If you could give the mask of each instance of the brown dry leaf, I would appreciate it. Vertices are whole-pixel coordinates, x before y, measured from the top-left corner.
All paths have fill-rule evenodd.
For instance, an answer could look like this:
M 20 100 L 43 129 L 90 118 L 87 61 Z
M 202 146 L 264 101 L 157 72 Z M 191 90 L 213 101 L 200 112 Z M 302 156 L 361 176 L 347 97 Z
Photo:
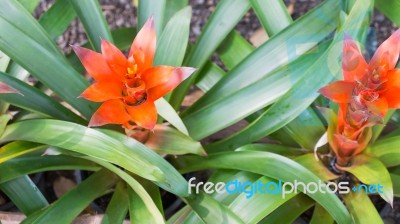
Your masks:
M 252 44 L 253 46 L 258 47 L 262 44 L 269 39 L 269 37 L 268 35 L 262 27 L 258 29 L 257 29 L 250 38 L 249 40 Z
M 185 96 L 184 100 L 183 101 L 182 106 L 187 107 L 191 106 L 194 102 L 196 102 L 199 98 L 203 96 L 205 94 L 200 90 L 194 90 L 194 91 Z
M 295 3 L 296 2 L 291 2 L 287 7 L 288 13 L 291 15 L 294 13 Z
M 26 218 L 26 216 L 21 213 L 4 212 L 0 212 L 0 220 L 2 224 L 18 224 L 22 222 L 22 220 Z
M 61 176 L 55 180 L 53 184 L 53 189 L 57 197 L 58 198 L 59 198 L 64 194 L 69 191 L 76 186 L 76 184 L 73 180 L 66 178 L 62 176 Z

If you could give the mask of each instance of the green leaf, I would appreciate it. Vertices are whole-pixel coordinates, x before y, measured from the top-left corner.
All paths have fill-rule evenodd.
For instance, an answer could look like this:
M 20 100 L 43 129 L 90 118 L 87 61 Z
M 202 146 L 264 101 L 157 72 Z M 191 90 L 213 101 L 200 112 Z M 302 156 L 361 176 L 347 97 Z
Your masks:
M 292 223 L 303 213 L 314 205 L 314 201 L 313 201 L 305 195 L 300 194 L 290 200 L 289 202 L 284 204 L 277 209 L 271 214 L 261 221 L 260 224 L 264 224 L 285 223 Z M 347 221 L 342 223 L 351 223 L 351 219 Z
M 353 222 L 356 223 L 377 223 L 377 224 L 381 223 L 383 224 L 383 222 L 373 203 L 371 201 L 368 196 L 363 189 L 360 193 L 355 193 L 351 191 L 343 197 L 344 201 L 346 205 L 353 217 Z
M 390 173 L 391 179 L 393 183 L 393 190 L 395 197 L 400 197 L 400 175 L 391 173 L 391 175 Z
M 325 51 L 325 47 L 321 47 L 321 50 L 304 55 L 289 65 L 273 71 L 270 75 L 249 86 L 242 88 L 237 87 L 235 93 L 227 97 L 215 101 L 194 113 L 188 115 L 183 113 L 183 120 L 189 130 L 190 135 L 195 139 L 201 139 L 231 125 L 274 102 L 281 96 L 296 82 L 301 78 L 312 63 L 319 58 Z M 192 106 L 208 95 L 224 78 L 223 77 L 220 81 Z M 215 148 L 213 143 L 209 148 L 223 149 L 224 147 L 215 146 Z M 235 67 L 234 71 L 250 57 L 250 56 L 239 65 Z M 224 77 L 230 76 L 233 73 L 227 73 Z M 242 108 L 239 110 L 234 110 L 231 108 Z M 207 120 L 207 122 L 199 122 L 203 120 Z M 258 50 L 251 54 L 254 55 Z M 233 145 L 230 149 L 234 148 Z
M 104 16 L 98 0 L 87 0 L 83 1 L 77 0 L 69 0 L 84 27 L 92 47 L 99 52 L 101 51 L 101 38 L 109 41 L 113 42 L 111 33 Z
M 306 151 L 302 149 L 289 147 L 284 145 L 277 144 L 261 143 L 257 143 L 255 144 L 251 144 L 242 146 L 235 150 L 236 151 L 260 151 L 269 152 L 281 155 L 287 157 L 300 156 L 307 152 L 308 151 Z M 301 157 L 299 157 L 299 161 L 301 161 Z
M 137 29 L 141 28 L 150 17 L 153 17 L 154 21 L 155 28 L 157 36 L 160 36 L 164 26 L 164 16 L 166 4 L 166 0 L 139 0 L 138 9 L 138 22 Z
M 45 146 L 35 143 L 19 141 L 15 141 L 1 147 L 0 152 L 0 164 L 6 161 L 24 154 L 34 151 L 47 148 Z
M 69 26 L 71 22 L 76 16 L 75 12 L 69 0 L 56 0 L 52 6 L 39 18 L 39 22 L 44 29 L 45 29 L 52 39 L 55 39 L 61 35 Z
M 97 171 L 100 167 L 94 163 L 83 159 L 68 156 L 60 155 L 47 156 L 35 155 L 36 156 L 29 155 L 25 155 L 27 156 L 22 156 L 12 159 L 0 164 L 0 171 L 2 174 L 0 177 L 0 184 L 25 175 L 48 171 L 67 170 L 80 170 Z
M 36 8 L 40 1 L 41 0 L 18 0 L 18 1 L 28 12 L 32 13 L 35 9 Z
M 6 127 L 8 122 L 12 119 L 12 116 L 9 114 L 3 114 L 1 115 L 0 116 L 0 136 L 2 135 Z
M 168 219 L 167 223 L 170 224 L 180 224 L 187 220 L 188 216 L 193 214 L 191 208 L 189 206 L 185 206 L 173 215 L 172 217 Z M 197 217 L 195 216 L 189 216 L 192 217 Z
M 204 92 L 206 92 L 214 86 L 225 74 L 225 72 L 218 66 L 213 63 L 214 62 L 208 61 L 198 73 L 198 79 L 199 79 L 196 83 L 197 87 L 201 89 Z
M 315 146 L 316 140 L 323 134 L 325 130 L 322 123 L 312 109 L 307 109 L 295 119 L 281 130 L 278 134 L 282 134 L 282 132 L 289 135 L 294 138 L 299 145 L 305 148 L 311 149 Z M 221 45 L 218 50 L 219 55 L 223 63 L 228 69 L 232 69 L 237 65 L 255 49 L 242 37 L 236 31 L 230 32 L 230 34 Z M 196 85 L 204 91 L 208 91 L 224 74 L 223 71 L 216 66 L 210 63 L 209 62 L 206 66 L 210 67 L 208 71 L 202 71 L 206 68 L 201 69 L 201 73 L 207 72 L 207 75 L 199 74 L 199 77 L 206 76 L 204 80 L 208 83 L 203 82 Z M 286 27 L 281 24 L 281 26 L 275 28 L 276 33 L 277 32 Z M 246 120 L 250 122 L 255 121 L 249 117 Z M 274 21 L 276 17 L 272 17 L 271 20 Z M 276 1 L 272 1 L 272 4 L 276 4 Z M 210 84 L 207 82 L 210 78 Z M 287 25 L 291 24 L 287 21 Z M 257 118 L 257 114 L 253 115 Z M 269 17 L 269 14 L 264 16 Z M 285 143 L 288 141 L 285 138 Z M 207 85 L 204 87 L 201 85 Z M 263 111 L 258 112 L 262 113 Z
M 128 197 L 126 197 L 127 193 L 127 191 L 126 186 L 124 182 L 121 181 L 117 183 L 117 184 L 110 202 L 108 205 L 102 220 L 101 224 L 123 223 L 128 212 Z
M 55 44 L 51 40 L 47 34 L 45 33 L 43 29 L 39 24 L 32 16 L 29 12 L 25 10 L 23 5 L 21 5 L 18 1 L 14 0 L 5 0 L 0 2 L 0 15 L 2 27 L 3 31 L 7 30 L 6 28 L 11 25 L 14 29 L 18 29 L 26 35 L 27 35 L 37 42 L 42 44 L 43 48 L 47 49 L 51 52 L 57 54 L 61 54 L 59 50 Z
M 398 12 L 399 12 L 400 8 L 400 2 L 395 0 L 375 0 L 375 7 L 382 13 L 398 26 L 400 25 L 400 16 Z
M 191 14 L 191 7 L 186 7 L 174 15 L 168 23 L 164 29 L 158 41 L 155 57 L 153 65 L 160 65 L 181 66 L 186 50 L 189 37 L 189 33 Z
M 52 90 L 68 103 L 79 111 L 86 117 L 90 117 L 96 108 L 96 104 L 77 98 L 89 84 L 81 74 L 77 73 L 70 65 L 63 55 L 43 29 L 32 16 L 27 13 L 21 6 L 13 0 L 4 0 L 0 2 L 0 26 L 3 30 L 0 34 L 0 49 L 4 52 L 12 59 L 23 67 L 33 75 L 41 82 Z
M 306 183 L 311 182 L 316 182 L 321 181 L 317 176 L 296 162 L 285 157 L 276 154 L 265 152 L 247 151 L 245 152 L 239 152 L 217 153 L 213 154 L 206 158 L 195 156 L 183 156 L 176 162 L 182 172 L 189 172 L 198 170 L 214 168 L 219 169 L 234 169 L 257 173 L 269 177 L 286 182 L 294 182 L 295 179 Z M 324 194 L 320 192 L 316 192 L 315 194 L 308 194 L 308 196 L 314 199 L 326 209 L 338 223 L 350 223 L 350 217 L 346 209 L 338 198 L 332 194 Z M 299 189 L 302 191 L 305 189 Z
M 163 173 L 165 178 L 164 182 L 154 182 L 159 186 L 170 192 L 175 194 L 181 197 L 186 197 L 188 194 L 187 190 L 188 188 L 187 182 L 185 180 L 177 171 L 171 164 L 166 161 L 161 157 L 151 150 L 139 143 L 135 140 L 131 138 L 113 131 L 107 130 L 102 130 L 102 132 L 113 138 L 117 140 L 132 150 L 134 150 L 142 160 L 150 161 L 152 165 L 156 165 Z M 152 179 L 146 178 L 140 174 L 136 174 L 146 179 L 150 180 Z
M 10 58 L 2 52 L 0 50 L 0 70 L 1 72 L 5 72 L 9 64 L 10 60 Z
M 214 182 L 212 183 L 222 182 L 226 183 L 237 180 L 239 182 L 252 182 L 252 183 L 256 181 L 260 178 L 259 174 L 244 171 L 230 170 L 216 170 L 211 176 L 208 180 L 208 182 Z M 225 191 L 223 194 L 215 192 L 211 194 L 212 197 L 224 204 L 228 206 L 233 203 L 238 196 L 239 195 L 233 194 L 228 193 L 230 192 Z
M 267 5 L 263 0 L 250 0 L 251 5 L 259 20 L 266 31 L 270 37 L 278 33 L 292 23 L 292 19 L 288 12 L 284 3 L 282 0 L 275 0 L 269 1 Z
M 221 0 L 212 14 L 209 18 L 195 45 L 186 59 L 184 64 L 196 68 L 200 68 L 205 64 L 207 60 L 230 32 L 248 10 L 250 6 L 248 0 Z M 191 85 L 195 80 L 197 75 L 194 73 L 177 88 L 173 91 L 170 102 L 172 106 L 176 109 L 178 108 Z
M 337 56 L 341 54 L 342 48 L 342 32 L 348 32 L 354 36 L 358 36 L 363 30 L 367 24 L 364 23 L 368 17 L 368 13 L 372 2 L 362 2 L 358 1 L 353 8 L 342 28 L 341 32 L 337 32 L 334 40 L 327 51 L 311 65 L 296 83 L 273 105 L 268 109 L 255 121 L 245 128 L 213 146 L 222 148 L 226 147 L 235 148 L 239 146 L 259 139 L 283 127 L 306 110 L 319 95 L 318 90 L 322 87 L 330 82 L 341 71 L 340 67 L 336 63 Z M 190 124 L 186 123 L 191 134 L 191 127 L 194 122 Z M 184 118 L 185 123 L 188 118 Z
M 338 176 L 332 173 L 321 161 L 317 161 L 312 153 L 309 153 L 295 158 L 294 160 L 309 170 L 316 175 L 321 179 L 325 181 L 329 180 L 333 180 L 338 178 Z
M 201 218 L 204 223 L 245 223 L 240 218 L 227 207 L 203 192 L 199 192 L 196 196 L 186 198 L 187 202 L 190 206 L 197 214 Z
M 322 122 L 319 118 L 315 111 L 311 108 L 308 108 L 302 112 L 302 113 L 289 123 L 280 130 L 284 131 L 286 133 L 298 143 L 301 147 L 309 150 L 313 149 L 317 142 L 320 138 L 325 132 L 325 128 Z
M 321 223 L 328 224 L 333 224 L 334 222 L 334 221 L 327 211 L 321 206 L 317 204 L 314 209 L 312 219 L 311 217 L 310 224 L 317 224 Z
M 150 148 L 154 150 L 160 154 L 168 154 L 177 155 L 188 154 L 188 153 L 201 155 L 205 156 L 207 155 L 202 146 L 199 142 L 195 141 L 188 136 L 170 127 L 163 125 L 157 125 L 153 131 L 149 135 L 145 145 Z
M 171 17 L 173 17 L 175 14 L 176 13 L 182 9 L 186 6 L 188 5 L 189 1 L 187 0 L 166 0 L 165 10 L 164 14 L 164 21 L 169 21 Z
M 7 195 L 10 199 L 25 215 L 29 215 L 49 205 L 48 203 L 42 194 L 36 186 L 28 176 L 22 176 L 0 184 L 0 190 Z
M 376 142 L 373 144 L 368 146 L 368 147 L 365 151 L 365 153 L 373 157 L 377 157 L 386 167 L 391 167 L 400 165 L 400 153 L 398 149 L 398 147 L 400 143 L 400 139 L 396 136 L 394 137 L 386 138 Z
M 272 213 L 276 209 L 289 201 L 289 200 L 297 195 L 297 193 L 292 193 L 285 195 L 285 198 L 282 198 L 282 195 L 278 194 L 267 194 L 269 193 L 263 194 L 253 195 L 253 197 L 247 198 L 248 194 L 242 193 L 237 196 L 233 202 L 228 207 L 235 213 L 243 220 L 247 223 L 257 223 L 261 221 L 265 217 Z M 274 182 L 278 184 L 278 182 L 266 177 L 262 177 L 256 181 L 266 184 L 264 183 Z
M 114 185 L 117 179 L 115 175 L 111 172 L 106 170 L 100 170 L 92 175 L 84 181 L 74 188 L 65 194 L 55 202 L 42 211 L 39 211 L 31 216 L 29 216 L 21 223 L 51 223 L 55 220 L 60 223 L 70 223 L 95 199 L 99 197 L 105 193 L 108 189 Z M 68 208 L 68 212 L 66 214 L 66 208 Z
M 390 108 L 386 115 L 383 121 L 383 124 L 381 125 L 375 125 L 373 128 L 373 132 L 372 139 L 371 139 L 369 144 L 371 144 L 377 140 L 381 134 L 387 123 L 388 123 L 395 112 L 397 110 L 391 109 Z
M 142 177 L 163 182 L 166 178 L 161 170 L 145 157 L 139 156 L 138 151 L 149 150 L 138 143 L 130 149 L 118 140 L 100 132 L 77 124 L 55 120 L 37 119 L 39 120 L 29 120 L 10 125 L 6 129 L 2 137 L 1 142 L 6 142 L 16 140 L 30 141 L 55 146 L 87 155 L 117 164 L 132 172 L 136 173 Z M 22 130 L 30 130 L 28 131 L 20 131 Z
M 314 47 L 337 27 L 338 22 L 337 19 L 340 9 L 338 1 L 330 0 L 324 2 L 319 6 L 304 16 L 277 35 L 268 40 L 231 71 L 203 97 L 187 110 L 187 113 L 193 113 L 198 110 L 203 108 L 210 104 L 215 102 L 222 98 L 227 97 L 241 89 L 258 82 L 262 79 L 270 75 L 272 71 L 297 59 L 306 52 Z M 231 1 L 227 1 L 227 4 L 233 5 Z M 288 52 L 296 52 L 296 54 L 288 54 Z
M 164 98 L 160 98 L 159 100 L 155 101 L 155 103 L 157 110 L 158 114 L 166 120 L 172 125 L 177 128 L 180 132 L 186 135 L 188 135 L 188 132 L 186 127 L 177 113 L 174 109 Z
M 114 30 L 111 31 L 114 41 L 114 44 L 121 50 L 126 50 L 130 48 L 137 33 L 137 31 L 135 28 L 131 27 L 127 28 L 121 28 Z
M 368 185 L 375 184 L 380 184 L 383 188 L 383 193 L 377 191 L 383 199 L 390 204 L 393 205 L 393 185 L 388 171 L 382 162 L 375 158 L 371 157 L 362 154 L 353 158 L 351 162 L 351 166 L 345 167 L 340 167 L 340 169 L 349 172 L 355 176 L 363 183 Z
M 62 105 L 53 98 L 52 98 L 40 91 L 36 88 L 29 85 L 24 82 L 4 73 L 0 72 L 0 81 L 6 83 L 19 91 L 23 95 L 17 94 L 0 94 L 0 99 L 4 101 L 27 110 L 31 111 L 51 117 L 57 118 L 62 120 L 71 121 L 79 123 L 84 123 L 83 119 Z
M 139 199 L 137 194 L 132 189 L 128 189 L 129 208 L 130 218 L 131 223 L 164 223 L 163 219 L 158 221 L 159 222 L 154 222 L 152 215 L 153 214 L 149 212 L 141 200 L 137 200 Z
M 158 209 L 154 202 L 142 185 L 131 176 L 127 173 L 119 168 L 107 162 L 97 159 L 88 157 L 88 159 L 93 161 L 108 169 L 117 175 L 129 185 L 128 192 L 129 194 L 130 189 L 134 191 L 133 195 L 136 201 L 134 205 L 141 209 L 137 214 L 132 213 L 131 207 L 132 205 L 130 200 L 129 204 L 129 208 L 131 212 L 131 216 L 139 215 L 140 217 L 143 213 L 146 214 L 153 214 L 146 218 L 151 223 L 163 223 L 164 219 L 161 213 Z
M 228 69 L 231 70 L 250 54 L 254 49 L 254 47 L 236 31 L 232 31 L 221 44 L 217 51 L 219 56 L 221 60 Z

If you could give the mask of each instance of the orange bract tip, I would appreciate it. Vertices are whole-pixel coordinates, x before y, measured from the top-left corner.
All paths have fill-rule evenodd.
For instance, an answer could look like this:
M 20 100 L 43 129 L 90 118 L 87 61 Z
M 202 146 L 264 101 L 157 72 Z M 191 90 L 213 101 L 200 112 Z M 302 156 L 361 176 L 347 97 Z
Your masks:
M 399 58 L 400 50 L 400 29 L 399 29 L 395 32 L 386 40 L 380 45 L 375 53 L 372 58 L 369 64 L 372 69 L 378 68 L 379 66 L 383 67 L 388 70 L 393 69 L 394 69 Z
M 149 96 L 152 100 L 156 100 L 163 96 L 175 88 L 183 81 L 191 75 L 195 70 L 195 69 L 187 67 L 158 66 L 152 68 L 147 70 L 143 75 L 143 79 L 146 83 L 147 88 L 149 88 L 148 91 Z
M 144 27 L 148 27 L 150 29 L 154 29 L 154 16 L 150 16 L 143 26 Z
M 367 75 L 368 69 L 368 65 L 365 60 L 363 56 L 359 50 L 357 45 L 355 41 L 353 40 L 348 36 L 346 36 L 343 44 L 342 67 L 344 79 L 344 80 L 351 81 L 357 81 L 361 80 Z
M 127 60 L 125 56 L 116 46 L 111 43 L 107 41 L 102 39 L 101 42 L 101 46 L 102 54 L 108 66 L 115 74 L 116 78 L 121 79 L 121 81 L 124 77 L 127 70 Z
M 120 79 L 110 68 L 107 63 L 103 56 L 101 54 L 91 50 L 82 47 L 76 46 L 73 47 L 73 48 L 76 54 L 80 60 L 82 64 L 88 73 L 97 81 L 103 81 L 116 80 Z
M 138 72 L 140 73 L 152 67 L 156 48 L 156 34 L 154 28 L 154 21 L 152 17 L 150 17 L 137 34 L 133 42 L 129 53 L 129 57 L 133 56 L 134 59 L 138 66 Z
M 118 99 L 114 99 L 116 100 L 109 100 L 103 103 L 99 108 L 93 115 L 89 123 L 89 127 L 100 126 L 107 124 L 122 124 L 127 123 L 130 119 L 130 117 L 125 108 L 125 107 L 124 103 L 120 100 Z
M 319 91 L 321 94 L 335 102 L 340 103 L 348 103 L 351 99 L 352 93 L 357 83 L 353 82 L 343 81 L 340 80 L 332 83 L 320 89 Z

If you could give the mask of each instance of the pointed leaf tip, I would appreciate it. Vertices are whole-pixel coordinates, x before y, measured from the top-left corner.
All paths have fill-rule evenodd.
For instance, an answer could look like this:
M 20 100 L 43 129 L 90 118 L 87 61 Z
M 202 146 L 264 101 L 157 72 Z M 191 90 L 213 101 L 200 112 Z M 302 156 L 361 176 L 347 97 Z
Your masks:
M 19 91 L 15 89 L 7 84 L 3 82 L 0 82 L 0 94 L 2 94 L 13 93 L 18 94 L 23 96 L 23 94 Z

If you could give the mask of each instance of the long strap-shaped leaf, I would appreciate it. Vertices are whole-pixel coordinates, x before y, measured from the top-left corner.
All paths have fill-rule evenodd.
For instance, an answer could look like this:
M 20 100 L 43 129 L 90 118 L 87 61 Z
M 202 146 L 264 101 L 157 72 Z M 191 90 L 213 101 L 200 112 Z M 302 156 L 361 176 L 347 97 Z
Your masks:
M 338 18 L 340 7 L 340 2 L 335 0 L 329 0 L 322 3 L 322 4 L 292 24 L 280 33 L 274 36 L 258 48 L 223 78 L 217 84 L 192 106 L 187 110 L 187 114 L 192 113 L 199 110 L 223 97 L 226 97 L 236 92 L 240 89 L 255 83 L 267 76 L 274 70 L 295 60 L 303 54 L 315 46 L 336 28 L 338 24 Z M 299 48 L 295 48 L 300 44 L 306 44 Z
M 157 36 L 159 36 L 161 33 L 163 29 L 164 25 L 164 15 L 166 4 L 166 0 L 139 0 L 138 9 L 138 28 L 141 28 L 150 17 L 153 17 Z
M 189 55 L 185 62 L 186 65 L 197 68 L 201 68 L 216 49 L 251 6 L 247 0 L 221 0 L 218 4 L 214 12 L 210 17 L 193 49 Z M 173 93 L 170 100 L 172 106 L 176 109 L 179 107 L 185 95 L 196 78 L 196 73 L 195 73 L 178 87 Z
M 287 144 L 289 138 L 293 138 L 302 148 L 311 149 L 315 146 L 316 140 L 324 133 L 325 129 L 322 123 L 314 111 L 310 108 L 308 108 L 294 120 L 276 133 L 275 134 L 283 137 L 285 144 Z M 219 55 L 223 63 L 228 69 L 232 69 L 237 65 L 255 49 L 241 36 L 236 32 L 232 32 L 226 39 L 218 50 Z M 270 32 L 273 34 L 277 33 L 286 27 L 284 24 L 290 25 L 291 19 L 282 19 L 280 25 L 273 28 Z M 261 10 L 261 13 L 273 23 L 281 19 L 273 16 L 275 14 L 268 14 L 269 10 L 264 7 L 267 11 Z M 266 109 L 262 109 L 245 119 L 249 122 L 253 122 Z M 221 77 L 222 79 L 223 73 L 222 69 L 218 76 L 213 75 L 217 70 L 212 67 L 206 76 L 214 77 Z M 282 5 L 280 11 L 286 11 L 286 7 Z M 288 72 L 294 73 L 298 69 L 292 69 Z M 213 83 L 215 84 L 219 79 L 218 79 Z M 276 7 L 281 4 L 277 4 Z M 302 74 L 302 71 L 298 72 Z M 201 85 L 204 85 L 202 81 Z M 207 87 L 205 90 L 208 91 Z M 290 64 L 289 66 L 293 68 Z
M 76 16 L 76 14 L 69 0 L 58 0 L 40 17 L 39 22 L 44 29 L 45 29 L 52 39 L 56 39 L 58 37 L 67 29 L 71 22 Z
M 103 14 L 98 0 L 87 0 L 83 1 L 77 0 L 69 0 L 85 29 L 90 42 L 93 48 L 100 52 L 101 48 L 101 38 L 109 41 L 113 42 L 111 33 Z
M 44 156 L 39 155 L 37 156 L 22 156 L 10 160 L 0 164 L 0 171 L 2 174 L 0 178 L 0 183 L 2 184 L 7 181 L 26 175 L 31 174 L 48 171 L 67 170 L 78 170 L 97 171 L 101 168 L 96 164 L 86 160 L 74 157 L 62 155 Z
M 55 120 L 40 119 L 23 121 L 8 126 L 5 131 L 0 141 L 2 143 L 15 140 L 22 140 L 35 142 L 55 146 L 87 155 L 96 158 L 116 164 L 146 179 L 152 180 L 165 189 L 179 196 L 184 197 L 188 195 L 187 188 L 187 183 L 181 175 L 167 162 L 161 157 L 154 152 L 135 140 L 119 133 L 112 131 L 103 130 L 104 133 L 94 129 L 89 128 L 73 123 Z
M 359 37 L 369 27 L 365 27 L 365 20 L 368 18 L 371 7 L 371 1 L 366 2 L 356 2 L 350 14 L 346 20 L 341 30 L 342 32 L 338 32 L 328 51 L 323 54 L 306 72 L 299 81 L 270 108 L 254 122 L 245 128 L 224 140 L 214 145 L 213 147 L 236 148 L 242 145 L 259 139 L 273 132 L 286 125 L 305 110 L 319 95 L 318 90 L 339 75 L 340 68 L 334 60 L 334 55 L 340 55 L 342 50 L 342 44 L 341 44 L 343 32 L 347 32 L 352 36 Z
M 230 96 L 218 100 L 208 105 L 202 109 L 182 118 L 187 127 L 191 136 L 195 139 L 199 140 L 235 123 L 261 109 L 273 103 L 286 92 L 303 77 L 304 72 L 308 70 L 309 66 L 325 52 L 326 46 L 321 44 L 320 51 L 305 55 L 299 58 L 286 67 L 275 70 L 268 76 L 251 85 L 238 90 Z M 224 77 L 229 76 L 227 73 Z M 208 121 L 206 122 L 199 122 L 201 121 Z
M 53 98 L 52 98 L 35 88 L 18 79 L 4 73 L 0 72 L 0 81 L 4 82 L 8 84 L 19 91 L 23 95 L 17 94 L 1 94 L 0 99 L 14 105 L 30 111 L 37 112 L 44 115 L 55 118 L 63 120 L 75 122 L 79 123 L 83 123 L 85 121 L 83 119 L 62 105 Z
M 394 137 L 386 138 L 376 142 L 368 147 L 365 152 L 373 157 L 377 157 L 386 167 L 390 167 L 399 166 L 400 164 L 400 152 L 399 150 L 400 138 L 397 136 Z
M 250 0 L 251 5 L 265 30 L 270 36 L 272 36 L 278 33 L 283 29 L 287 27 L 292 21 L 292 19 L 286 8 L 285 3 L 281 0 L 272 0 L 267 3 L 262 0 Z
M 6 194 L 11 200 L 24 214 L 28 215 L 41 209 L 47 206 L 48 203 L 42 194 L 35 185 L 29 177 L 27 175 L 18 177 L 7 182 L 2 183 L 0 186 L 0 190 Z
M 25 219 L 22 223 L 53 223 L 56 219 L 58 223 L 70 223 L 95 199 L 101 196 L 111 187 L 116 183 L 117 177 L 112 172 L 103 169 L 95 173 L 88 178 L 73 189 L 65 194 L 59 199 L 44 210 L 35 213 Z M 66 212 L 66 208 L 68 208 L 68 212 Z
M 23 67 L 67 102 L 78 110 L 86 117 L 89 118 L 97 107 L 96 104 L 77 98 L 88 85 L 88 81 L 80 74 L 73 69 L 52 40 L 38 23 L 19 3 L 14 0 L 4 0 L 0 2 L 0 28 L 3 32 L 0 32 L 0 49 L 4 52 L 12 59 Z
M 130 175 L 119 168 L 107 162 L 92 158 L 88 158 L 88 159 L 96 162 L 108 169 L 117 175 L 122 179 L 128 184 L 130 188 L 128 189 L 129 197 L 133 197 L 135 201 L 134 206 L 139 210 L 137 211 L 131 208 L 133 202 L 130 202 L 130 216 L 135 218 L 139 217 L 145 213 L 146 217 L 141 217 L 143 222 L 152 223 L 163 223 L 164 221 L 163 217 L 160 211 L 157 207 L 152 199 L 146 191 L 144 187 Z M 140 221 L 140 220 L 135 219 L 135 221 Z M 129 191 L 134 191 L 130 193 Z M 131 223 L 137 223 L 133 222 Z
M 128 212 L 128 198 L 126 197 L 127 193 L 127 191 L 126 184 L 122 181 L 121 181 L 117 183 L 117 184 L 110 202 L 108 205 L 102 220 L 101 224 L 105 224 L 122 223 L 125 219 Z
M 296 180 L 306 183 L 313 182 L 317 183 L 321 180 L 311 172 L 296 162 L 285 157 L 276 154 L 265 152 L 258 152 L 249 151 L 245 152 L 240 152 L 218 153 L 210 155 L 208 158 L 201 158 L 197 156 L 185 156 L 180 158 L 179 165 L 183 172 L 188 172 L 205 169 L 213 168 L 242 170 L 256 173 L 279 180 L 286 182 L 293 182 Z M 315 194 L 307 194 L 326 209 L 338 223 L 351 223 L 351 218 L 347 210 L 337 196 L 333 194 L 324 194 L 320 192 L 316 192 Z

